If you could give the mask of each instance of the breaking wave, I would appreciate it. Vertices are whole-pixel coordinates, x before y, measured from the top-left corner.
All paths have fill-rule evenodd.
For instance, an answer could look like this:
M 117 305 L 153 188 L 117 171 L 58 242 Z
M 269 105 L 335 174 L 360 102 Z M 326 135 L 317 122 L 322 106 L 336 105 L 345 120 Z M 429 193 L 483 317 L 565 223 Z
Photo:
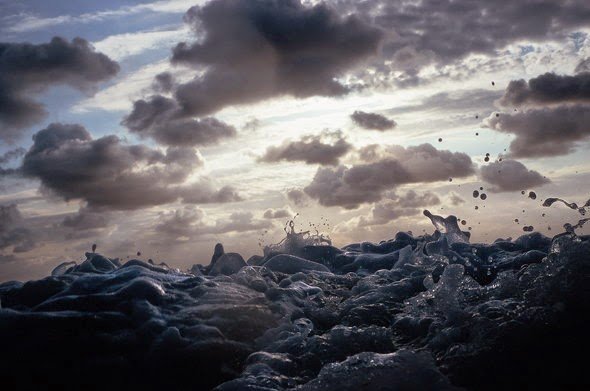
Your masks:
M 195 265 L 189 272 L 138 260 L 122 263 L 93 252 L 81 264 L 65 263 L 55 268 L 52 275 L 38 281 L 1 283 L 0 342 L 3 351 L 0 378 L 4 387 L 80 389 L 154 389 L 281 390 L 486 390 L 589 386 L 584 356 L 588 353 L 587 323 L 590 306 L 590 236 L 575 235 L 576 223 L 551 239 L 535 231 L 515 239 L 499 239 L 489 244 L 470 243 L 470 234 L 461 230 L 454 215 L 446 218 L 424 211 L 435 227 L 434 233 L 416 237 L 401 231 L 392 239 L 378 243 L 359 242 L 338 249 L 320 233 L 296 233 L 291 225 L 283 242 L 265 247 L 264 256 L 255 256 L 246 261 L 237 253 L 225 253 L 222 244 L 217 245 L 210 266 Z M 575 209 L 580 207 L 558 200 Z

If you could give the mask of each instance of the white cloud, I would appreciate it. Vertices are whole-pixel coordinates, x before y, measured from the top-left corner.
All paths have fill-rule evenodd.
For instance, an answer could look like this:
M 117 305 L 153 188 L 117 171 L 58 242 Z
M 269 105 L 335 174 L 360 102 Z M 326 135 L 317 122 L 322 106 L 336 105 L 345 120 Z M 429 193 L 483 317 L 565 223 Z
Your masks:
M 62 15 L 48 18 L 40 17 L 33 15 L 24 15 L 14 23 L 4 30 L 12 33 L 20 33 L 40 30 L 46 28 L 66 24 L 101 22 L 113 18 L 134 15 L 147 12 L 158 13 L 183 13 L 192 6 L 205 3 L 206 0 L 164 0 L 151 3 L 132 6 L 126 6 L 115 9 L 94 12 L 77 15 Z
M 164 72 L 170 69 L 170 65 L 167 59 L 151 64 L 142 67 L 136 71 L 124 77 L 114 84 L 102 90 L 92 97 L 81 101 L 72 107 L 71 111 L 75 113 L 83 113 L 98 110 L 118 112 L 128 112 L 132 107 L 133 101 L 141 97 L 143 93 L 152 83 L 155 76 L 159 73 Z
M 190 39 L 190 31 L 187 27 L 178 29 L 155 31 L 143 31 L 109 36 L 100 41 L 92 43 L 97 50 L 107 55 L 113 60 L 120 61 L 131 56 L 140 54 L 146 51 L 161 48 L 171 49 L 177 42 Z

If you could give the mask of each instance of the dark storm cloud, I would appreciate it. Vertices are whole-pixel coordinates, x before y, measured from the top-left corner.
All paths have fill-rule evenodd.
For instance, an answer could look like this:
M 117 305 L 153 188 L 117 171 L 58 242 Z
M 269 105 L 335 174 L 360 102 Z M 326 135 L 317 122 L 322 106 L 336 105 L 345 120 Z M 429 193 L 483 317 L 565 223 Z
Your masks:
M 538 172 L 533 170 L 528 170 L 526 166 L 516 160 L 505 159 L 501 161 L 488 164 L 481 167 L 480 172 L 480 178 L 493 186 L 489 191 L 498 192 L 505 192 L 526 190 L 541 186 L 550 182 Z
M 436 194 L 428 191 L 424 193 L 420 194 L 410 189 L 406 194 L 400 196 L 396 194 L 392 194 L 386 199 L 375 204 L 371 211 L 371 215 L 369 219 L 362 217 L 359 221 L 359 226 L 382 225 L 390 222 L 404 216 L 412 216 L 421 213 L 423 207 L 426 207 L 440 204 L 440 199 Z
M 191 148 L 169 147 L 165 153 L 140 145 L 124 145 L 118 137 L 111 135 L 94 140 L 88 131 L 82 126 L 55 123 L 33 135 L 34 143 L 23 159 L 22 172 L 26 176 L 39 179 L 43 188 L 67 200 L 77 199 L 86 201 L 89 207 L 94 208 L 107 207 L 113 209 L 133 209 L 169 203 L 181 199 L 186 202 L 224 202 L 236 192 L 230 188 L 215 189 L 207 182 L 188 185 L 184 183 L 194 169 L 204 164 L 200 155 Z
M 492 115 L 484 121 L 485 126 L 497 131 L 513 134 L 517 137 L 510 144 L 509 155 L 513 157 L 538 157 L 564 155 L 573 151 L 577 143 L 590 138 L 590 105 L 577 104 L 571 105 L 533 109 L 512 114 L 502 114 L 497 117 Z
M 195 123 L 187 118 L 207 116 L 228 106 L 258 102 L 270 98 L 288 95 L 301 98 L 315 96 L 338 96 L 348 93 L 350 89 L 336 79 L 368 57 L 376 53 L 381 37 L 380 30 L 370 26 L 354 16 L 340 16 L 338 11 L 324 4 L 305 6 L 298 0 L 275 1 L 269 0 L 240 1 L 230 0 L 214 0 L 202 6 L 192 7 L 185 15 L 185 22 L 194 28 L 199 39 L 193 43 L 179 43 L 173 50 L 172 63 L 192 66 L 200 73 L 193 80 L 173 87 L 172 99 L 157 95 L 135 104 L 132 112 L 123 123 L 132 131 L 149 135 L 164 143 L 171 143 L 166 133 L 173 132 L 172 140 L 180 139 L 183 132 L 190 132 Z M 234 135 L 216 126 L 215 132 L 208 132 L 206 140 Z M 171 85 L 166 79 L 155 81 L 161 91 Z
M 284 208 L 285 209 L 268 209 L 264 212 L 263 217 L 267 219 L 272 219 L 285 218 L 292 217 L 293 213 L 289 210 Z
M 360 127 L 365 129 L 383 131 L 392 129 L 396 126 L 396 122 L 380 114 L 374 113 L 370 113 L 357 110 L 350 116 L 354 123 Z
M 180 118 L 178 104 L 174 100 L 156 94 L 147 100 L 139 100 L 134 103 L 133 111 L 122 122 L 130 131 L 144 137 L 150 137 L 162 144 L 170 146 L 200 146 L 216 144 L 222 139 L 234 137 L 237 133 L 234 127 L 215 118 L 209 117 L 200 119 Z
M 511 81 L 506 89 L 505 94 L 498 102 L 503 106 L 508 107 L 524 105 L 533 105 L 572 102 L 590 102 L 590 72 L 583 72 L 572 76 L 566 75 L 558 75 L 554 73 L 547 73 L 531 79 L 527 83 L 524 79 Z
M 299 189 L 291 189 L 287 191 L 286 195 L 288 200 L 294 205 L 298 207 L 302 207 L 307 206 L 308 201 L 308 197 L 303 190 Z
M 88 92 L 92 91 L 97 83 L 108 79 L 116 74 L 119 70 L 119 65 L 103 54 L 96 52 L 86 40 L 79 38 L 74 38 L 71 42 L 55 36 L 49 43 L 40 44 L 20 43 L 0 43 L 0 139 L 9 142 L 14 142 L 20 137 L 22 130 L 40 121 L 46 115 L 42 104 L 34 100 L 34 96 L 53 85 L 64 84 Z
M 12 247 L 12 253 L 21 253 L 31 250 L 34 246 L 34 242 L 32 238 L 32 234 L 30 230 L 24 227 L 24 223 L 23 218 L 16 204 L 12 204 L 8 205 L 0 205 L 0 249 L 3 254 L 7 248 Z M 6 260 L 13 260 L 12 256 L 7 256 Z
M 268 147 L 265 154 L 258 159 L 261 162 L 272 163 L 282 161 L 301 161 L 307 164 L 336 165 L 339 163 L 339 159 L 352 150 L 353 146 L 344 137 L 341 132 L 324 132 L 319 135 L 311 135 L 303 136 L 299 141 L 285 141 L 281 145 Z
M 172 62 L 207 68 L 205 74 L 184 85 L 180 86 L 176 95 L 184 110 L 191 115 L 206 115 L 229 105 L 249 103 L 276 96 L 287 95 L 298 97 L 343 95 L 348 89 L 334 79 L 367 57 L 376 53 L 381 36 L 380 31 L 352 16 L 340 16 L 339 12 L 325 4 L 305 6 L 298 0 L 273 1 L 269 0 L 239 1 L 231 0 L 215 0 L 201 7 L 193 7 L 186 14 L 185 21 L 194 28 L 203 39 L 192 44 L 182 43 L 174 48 Z
M 335 168 L 319 168 L 313 180 L 304 190 L 307 195 L 317 200 L 323 206 L 341 206 L 347 209 L 353 209 L 363 203 L 376 202 L 382 199 L 384 191 L 403 184 L 441 181 L 446 180 L 450 177 L 465 177 L 475 173 L 472 161 L 469 156 L 463 153 L 455 153 L 448 151 L 438 150 L 428 143 L 413 147 L 389 146 L 382 150 L 377 150 L 368 163 L 355 165 L 351 167 L 339 166 Z

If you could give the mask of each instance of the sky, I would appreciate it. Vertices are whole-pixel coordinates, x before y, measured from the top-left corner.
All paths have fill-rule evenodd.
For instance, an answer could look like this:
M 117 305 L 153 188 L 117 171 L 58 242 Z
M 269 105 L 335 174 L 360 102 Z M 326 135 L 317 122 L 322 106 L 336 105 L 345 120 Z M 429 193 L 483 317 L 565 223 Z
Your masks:
M 521 236 L 527 226 L 548 236 L 562 231 L 563 224 L 577 222 L 580 215 L 562 204 L 542 208 L 544 198 L 557 197 L 583 205 L 590 195 L 590 4 L 583 0 L 478 1 L 474 0 L 367 1 L 233 0 L 187 1 L 0 1 L 0 281 L 40 278 L 64 261 L 81 261 L 95 243 L 99 252 L 110 257 L 150 259 L 182 269 L 209 262 L 215 243 L 222 242 L 226 250 L 249 256 L 262 253 L 262 246 L 282 240 L 285 223 L 295 216 L 296 229 L 326 233 L 338 247 L 354 242 L 388 240 L 401 230 L 417 235 L 434 230 L 422 210 L 458 217 L 474 242 Z

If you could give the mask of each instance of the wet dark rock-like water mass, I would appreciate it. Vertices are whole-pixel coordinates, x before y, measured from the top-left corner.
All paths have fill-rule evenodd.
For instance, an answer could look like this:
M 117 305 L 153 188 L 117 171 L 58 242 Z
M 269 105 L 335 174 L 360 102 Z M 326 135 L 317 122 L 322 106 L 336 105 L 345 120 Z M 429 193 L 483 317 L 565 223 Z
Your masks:
M 1 381 L 5 389 L 49 388 L 72 389 L 271 390 L 451 390 L 560 389 L 590 386 L 586 370 L 588 347 L 587 328 L 590 305 L 590 237 L 576 234 L 574 225 L 551 239 L 535 231 L 514 239 L 498 239 L 490 244 L 470 243 L 470 234 L 461 230 L 455 216 L 443 217 L 424 211 L 437 230 L 417 237 L 400 231 L 390 240 L 378 243 L 360 242 L 336 249 L 326 237 L 291 230 L 280 244 L 265 247 L 264 255 L 247 259 L 216 246 L 211 264 L 184 271 L 135 259 L 125 263 L 91 252 L 81 264 L 64 263 L 40 281 L 0 283 L 0 345 L 2 350 Z

